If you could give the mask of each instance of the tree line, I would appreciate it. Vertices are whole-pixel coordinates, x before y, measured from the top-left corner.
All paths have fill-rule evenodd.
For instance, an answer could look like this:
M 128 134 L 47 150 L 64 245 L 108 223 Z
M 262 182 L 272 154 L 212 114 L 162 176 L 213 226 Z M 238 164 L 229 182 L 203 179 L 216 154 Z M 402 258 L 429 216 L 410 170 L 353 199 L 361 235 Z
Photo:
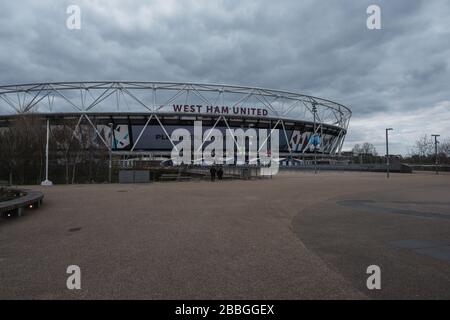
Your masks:
M 428 135 L 421 135 L 415 142 L 414 146 L 410 150 L 408 154 L 400 158 L 403 163 L 417 164 L 434 164 L 436 159 L 435 150 L 435 139 Z M 353 156 L 353 162 L 376 163 L 385 160 L 385 155 L 379 155 L 374 145 L 368 142 L 355 145 L 352 150 Z M 437 156 L 439 164 L 450 164 L 450 138 L 444 137 L 439 137 L 437 147 Z
M 90 130 L 88 125 L 80 126 L 78 131 L 73 132 L 77 126 L 77 120 L 66 120 L 58 125 L 52 125 L 50 132 L 49 154 L 50 180 L 56 183 L 71 183 L 104 182 L 108 180 L 108 148 L 104 145 L 95 142 L 97 138 L 94 130 Z M 46 122 L 38 116 L 28 115 L 13 119 L 6 126 L 0 127 L 0 180 L 11 181 L 15 184 L 39 184 L 45 177 Z
M 409 163 L 420 164 L 434 164 L 436 159 L 435 150 L 435 143 L 434 138 L 428 135 L 424 135 L 419 137 L 416 141 L 414 146 L 411 150 L 409 155 L 407 159 Z M 438 137 L 437 152 L 438 164 L 450 164 L 450 137 Z

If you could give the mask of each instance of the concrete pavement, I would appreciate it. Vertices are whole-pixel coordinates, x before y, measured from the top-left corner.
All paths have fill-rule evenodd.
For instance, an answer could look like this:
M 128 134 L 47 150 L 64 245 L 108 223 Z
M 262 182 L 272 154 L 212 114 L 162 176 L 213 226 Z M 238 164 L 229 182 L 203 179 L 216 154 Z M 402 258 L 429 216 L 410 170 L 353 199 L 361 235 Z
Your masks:
M 388 181 L 383 174 L 347 172 L 293 173 L 284 172 L 269 180 L 206 182 L 156 183 L 144 185 L 76 185 L 33 188 L 46 192 L 42 209 L 28 212 L 24 217 L 12 220 L 0 220 L 0 299 L 295 299 L 440 298 L 450 298 L 450 261 L 446 260 L 447 248 L 450 244 L 450 175 L 416 174 L 409 175 L 395 174 Z M 382 289 L 376 292 L 366 289 L 366 267 L 371 264 L 380 265 L 382 273 Z M 70 265 L 79 265 L 82 273 L 82 290 L 71 291 L 66 288 L 66 268 Z

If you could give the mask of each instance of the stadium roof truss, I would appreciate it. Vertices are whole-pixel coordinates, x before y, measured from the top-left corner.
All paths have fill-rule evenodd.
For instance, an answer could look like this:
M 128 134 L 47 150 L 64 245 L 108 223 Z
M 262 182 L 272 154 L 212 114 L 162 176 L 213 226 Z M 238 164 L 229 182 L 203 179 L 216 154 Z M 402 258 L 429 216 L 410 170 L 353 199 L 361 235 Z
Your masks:
M 260 88 L 228 85 L 189 83 L 165 82 L 100 81 L 96 82 L 64 82 L 27 84 L 0 86 L 0 118 L 12 118 L 24 114 L 33 114 L 48 117 L 55 114 L 64 116 L 66 114 L 75 115 L 79 118 L 75 130 L 77 130 L 84 117 L 95 130 L 107 148 L 111 148 L 111 144 L 106 141 L 97 130 L 89 115 L 103 114 L 113 117 L 118 114 L 139 115 L 145 116 L 147 121 L 130 151 L 133 151 L 151 120 L 155 119 L 162 128 L 172 144 L 176 148 L 160 119 L 161 115 L 178 115 L 173 108 L 173 104 L 242 107 L 251 107 L 260 106 L 267 110 L 267 118 L 273 119 L 275 124 L 272 129 L 280 128 L 287 139 L 285 123 L 291 121 L 300 121 L 314 123 L 316 133 L 321 132 L 324 125 L 335 128 L 339 131 L 333 150 L 340 152 L 351 116 L 351 111 L 343 105 L 322 98 L 284 91 Z M 214 128 L 222 119 L 230 131 L 231 129 L 227 120 L 236 116 L 231 115 L 217 114 L 218 119 L 215 123 Z

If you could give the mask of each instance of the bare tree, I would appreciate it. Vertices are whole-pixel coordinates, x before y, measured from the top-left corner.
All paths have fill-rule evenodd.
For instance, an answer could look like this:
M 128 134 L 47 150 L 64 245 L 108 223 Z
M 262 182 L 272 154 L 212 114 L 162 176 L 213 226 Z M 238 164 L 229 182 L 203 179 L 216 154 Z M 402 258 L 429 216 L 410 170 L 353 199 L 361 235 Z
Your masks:
M 2 172 L 14 177 L 16 181 L 21 184 L 30 183 L 38 183 L 42 180 L 43 174 L 43 167 L 45 152 L 45 129 L 44 122 L 39 118 L 32 115 L 18 117 L 7 127 L 0 129 L 0 164 Z
M 415 147 L 413 150 L 413 153 L 421 157 L 426 157 L 431 155 L 434 154 L 434 143 L 431 137 L 427 135 L 423 135 L 416 140 Z
M 63 123 L 58 125 L 54 125 L 51 130 L 52 134 L 52 139 L 50 140 L 52 143 L 52 149 L 57 163 L 63 163 L 64 171 L 65 183 L 68 184 L 74 179 L 70 179 L 70 172 L 73 171 L 72 167 L 76 166 L 78 154 L 82 148 L 78 139 L 77 134 L 78 130 L 76 126 L 76 120 L 67 120 Z
M 107 181 L 108 164 L 107 160 L 109 155 L 108 148 L 104 142 L 105 138 L 101 139 L 90 123 L 78 123 L 78 119 L 51 121 L 50 132 L 50 144 L 49 148 L 50 174 L 54 182 L 76 183 L 95 182 Z M 12 176 L 17 184 L 36 184 L 42 181 L 44 170 L 46 135 L 45 121 L 41 118 L 30 114 L 13 119 L 5 126 L 0 128 L 0 179 L 5 180 Z
M 357 159 L 354 159 L 354 161 L 358 161 L 361 163 L 372 163 L 379 162 L 378 156 L 375 146 L 370 143 L 366 142 L 362 144 L 357 144 L 353 147 L 352 151 L 354 155 L 358 157 Z
M 445 138 L 441 140 L 438 147 L 438 152 L 441 154 L 447 156 L 445 157 L 450 157 L 450 138 Z
M 352 150 L 354 154 L 362 155 L 366 155 L 377 156 L 378 154 L 374 145 L 370 143 L 366 142 L 361 145 L 357 144 L 354 146 Z

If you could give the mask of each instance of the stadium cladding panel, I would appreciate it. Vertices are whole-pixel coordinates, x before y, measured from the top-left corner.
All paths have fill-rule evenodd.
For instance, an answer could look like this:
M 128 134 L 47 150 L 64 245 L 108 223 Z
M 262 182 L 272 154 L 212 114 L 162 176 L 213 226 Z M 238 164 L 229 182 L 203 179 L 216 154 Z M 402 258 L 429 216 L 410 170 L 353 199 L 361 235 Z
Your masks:
M 340 154 L 352 112 L 347 107 L 326 99 L 284 91 L 242 86 L 188 83 L 98 81 L 100 82 L 73 82 L 41 83 L 0 86 L 0 127 L 6 128 L 21 116 L 33 116 L 49 122 L 50 129 L 71 122 L 75 137 L 87 130 L 93 131 L 95 138 L 91 142 L 104 146 L 109 150 L 112 141 L 112 150 L 115 154 L 128 155 L 143 154 L 169 156 L 174 144 L 170 137 L 175 128 L 186 128 L 191 131 L 195 121 L 201 121 L 203 130 L 213 127 L 222 131 L 238 129 L 279 129 L 279 155 L 297 158 L 309 157 L 314 152 L 330 156 Z M 109 137 L 113 125 L 113 139 Z

